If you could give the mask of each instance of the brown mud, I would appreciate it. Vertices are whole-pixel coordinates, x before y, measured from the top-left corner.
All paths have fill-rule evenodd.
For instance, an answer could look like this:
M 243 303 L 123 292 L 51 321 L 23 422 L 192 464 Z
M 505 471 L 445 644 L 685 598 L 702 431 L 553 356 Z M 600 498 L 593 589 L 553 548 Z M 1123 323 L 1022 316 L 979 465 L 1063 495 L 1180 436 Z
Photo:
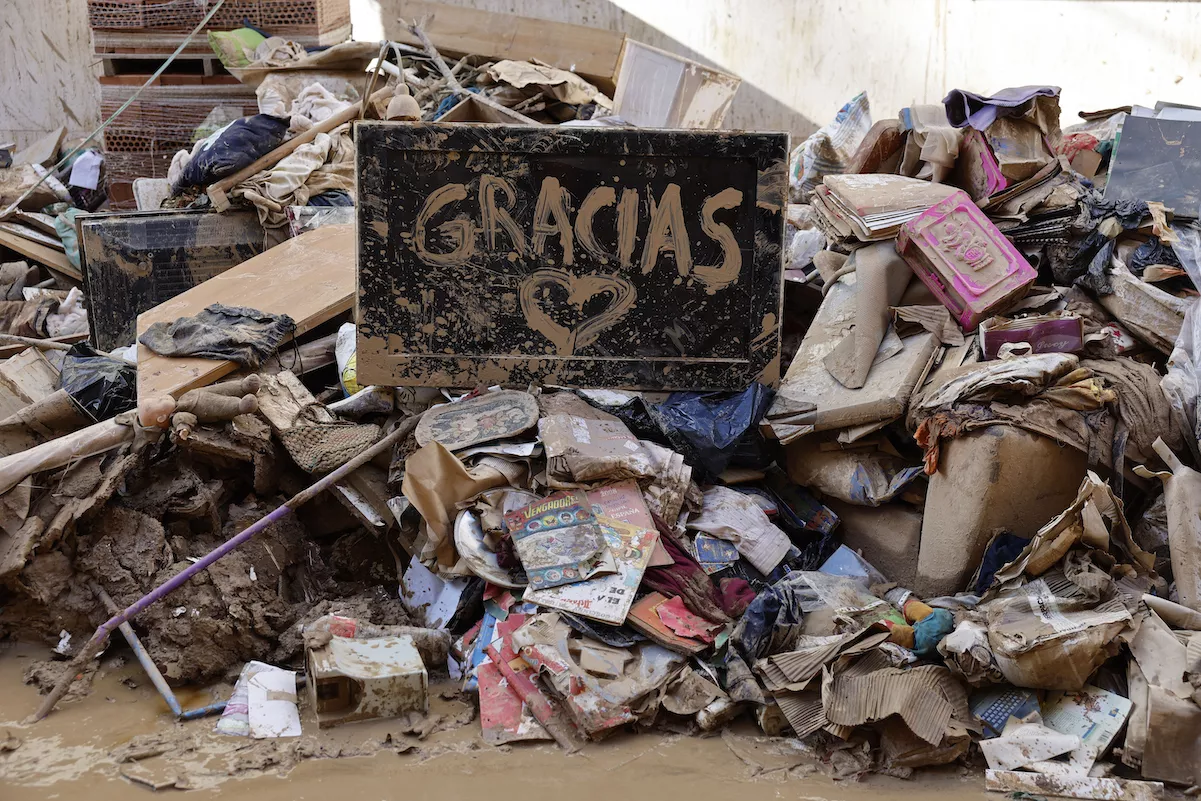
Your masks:
M 21 681 L 26 669 L 49 656 L 45 647 L 0 643 L 0 796 L 6 801 L 87 798 L 91 801 L 120 801 L 188 788 L 187 797 L 261 801 L 344 798 L 451 799 L 506 797 L 608 801 L 614 798 L 686 797 L 693 801 L 779 799 L 842 801 L 906 798 L 925 801 L 985 801 L 982 772 L 958 767 L 921 772 L 911 781 L 880 775 L 836 782 L 827 777 L 828 765 L 815 764 L 813 756 L 783 740 L 766 741 L 751 722 L 743 720 L 722 735 L 700 737 L 660 732 L 620 734 L 569 757 L 552 744 L 484 745 L 472 701 L 445 684 L 430 687 L 431 713 L 425 720 L 370 721 L 319 731 L 303 699 L 300 710 L 306 733 L 301 738 L 256 741 L 213 733 L 214 718 L 176 724 L 128 651 L 106 654 L 85 699 L 66 703 L 39 724 L 21 723 L 41 701 L 36 690 Z M 186 709 L 226 699 L 232 687 L 218 684 L 206 690 L 182 690 L 177 696 Z

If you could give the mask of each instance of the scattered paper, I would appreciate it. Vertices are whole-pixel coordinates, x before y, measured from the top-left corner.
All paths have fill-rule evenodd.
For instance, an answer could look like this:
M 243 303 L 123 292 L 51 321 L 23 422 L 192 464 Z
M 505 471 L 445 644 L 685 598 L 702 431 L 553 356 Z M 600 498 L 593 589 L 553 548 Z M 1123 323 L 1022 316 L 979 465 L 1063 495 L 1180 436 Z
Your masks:
M 95 190 L 99 183 L 100 168 L 104 160 L 99 152 L 91 150 L 86 150 L 79 155 L 73 163 L 71 172 L 68 181 L 68 185 Z
M 295 672 L 272 668 L 255 673 L 247 682 L 249 732 L 251 737 L 259 739 L 300 736 L 302 732 L 297 703 Z

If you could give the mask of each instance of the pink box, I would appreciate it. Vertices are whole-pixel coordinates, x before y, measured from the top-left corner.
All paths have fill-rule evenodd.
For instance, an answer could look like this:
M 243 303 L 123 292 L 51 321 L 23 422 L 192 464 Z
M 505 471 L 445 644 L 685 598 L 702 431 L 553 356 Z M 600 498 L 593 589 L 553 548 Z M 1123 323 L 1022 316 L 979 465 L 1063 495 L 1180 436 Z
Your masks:
M 1037 277 L 1037 272 L 973 202 L 965 192 L 958 191 L 901 227 L 896 244 L 897 250 L 918 276 L 950 311 L 965 330 L 973 329 L 984 319 L 1005 311 L 1024 296 Z

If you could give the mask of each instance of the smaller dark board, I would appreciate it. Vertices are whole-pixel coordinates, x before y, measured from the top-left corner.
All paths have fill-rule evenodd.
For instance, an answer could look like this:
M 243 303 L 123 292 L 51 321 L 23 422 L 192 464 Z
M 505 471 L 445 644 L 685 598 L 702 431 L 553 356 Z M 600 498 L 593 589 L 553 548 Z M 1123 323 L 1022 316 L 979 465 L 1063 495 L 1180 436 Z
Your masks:
M 360 381 L 385 385 L 453 386 L 551 384 L 613 388 L 734 390 L 755 382 L 778 383 L 784 213 L 786 204 L 788 135 L 775 133 L 363 122 L 356 127 L 358 199 L 358 366 Z
M 1113 165 L 1110 169 L 1105 194 L 1107 200 L 1139 200 L 1162 203 L 1180 218 L 1197 219 L 1201 210 L 1201 122 L 1195 122 L 1127 116 L 1120 133 Z
M 77 222 L 92 341 L 99 349 L 108 350 L 133 344 L 138 315 L 264 251 L 264 232 L 254 211 L 211 212 L 166 210 L 117 214 L 79 215 Z

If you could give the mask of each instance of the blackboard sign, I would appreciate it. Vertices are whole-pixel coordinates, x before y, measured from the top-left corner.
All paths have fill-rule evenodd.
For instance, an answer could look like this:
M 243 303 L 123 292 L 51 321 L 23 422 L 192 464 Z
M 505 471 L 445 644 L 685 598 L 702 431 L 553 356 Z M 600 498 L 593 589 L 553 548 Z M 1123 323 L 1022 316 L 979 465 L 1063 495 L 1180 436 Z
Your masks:
M 358 234 L 358 367 L 360 383 L 459 387 L 536 382 L 571 386 L 652 389 L 741 389 L 751 382 L 778 383 L 783 241 L 788 143 L 787 134 L 489 125 L 448 125 L 363 122 L 357 126 Z

